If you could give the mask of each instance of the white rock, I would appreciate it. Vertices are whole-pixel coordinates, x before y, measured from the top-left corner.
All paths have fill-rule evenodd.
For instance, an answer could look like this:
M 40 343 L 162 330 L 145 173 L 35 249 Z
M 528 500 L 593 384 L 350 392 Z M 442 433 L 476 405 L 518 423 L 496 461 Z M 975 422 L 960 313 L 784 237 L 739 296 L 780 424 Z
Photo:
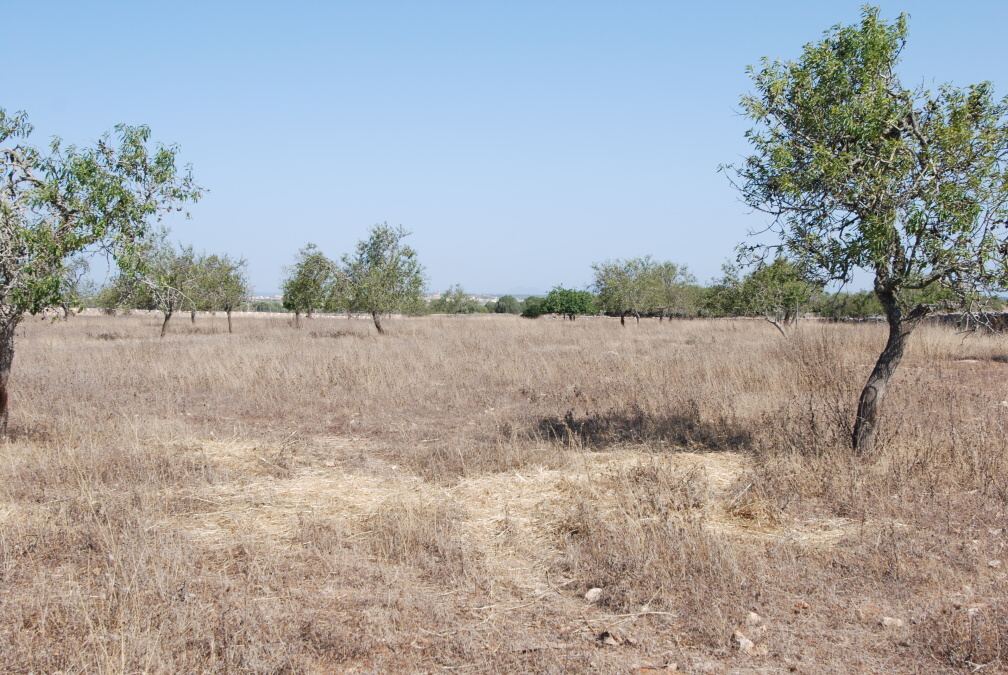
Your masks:
M 592 603 L 596 603 L 600 601 L 603 594 L 603 589 L 596 587 L 590 589 L 585 593 L 584 598 L 587 602 Z
M 992 568 L 998 568 L 1002 565 L 1002 561 L 998 559 L 993 559 L 988 562 L 988 566 Z
M 754 643 L 739 631 L 735 631 L 733 638 L 739 651 L 746 654 L 751 654 L 754 649 Z
M 746 621 L 748 625 L 752 626 L 756 626 L 760 625 L 763 621 L 762 617 L 754 611 L 750 611 L 747 615 Z
M 903 620 L 896 618 L 884 616 L 880 620 L 880 625 L 886 628 L 901 628 L 904 624 Z

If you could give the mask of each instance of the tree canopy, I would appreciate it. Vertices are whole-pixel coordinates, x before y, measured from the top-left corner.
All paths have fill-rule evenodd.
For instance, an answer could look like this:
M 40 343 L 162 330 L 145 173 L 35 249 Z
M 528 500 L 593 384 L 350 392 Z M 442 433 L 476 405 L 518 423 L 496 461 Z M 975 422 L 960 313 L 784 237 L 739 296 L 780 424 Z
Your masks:
M 907 16 L 886 23 L 876 8 L 866 7 L 859 24 L 833 27 L 819 41 L 807 44 L 796 62 L 763 60 L 761 67 L 749 69 L 755 89 L 741 100 L 743 109 L 755 124 L 747 134 L 753 153 L 730 173 L 746 203 L 770 216 L 771 243 L 748 243 L 743 252 L 758 259 L 785 254 L 823 282 L 850 282 L 856 269 L 866 269 L 874 275 L 874 289 L 890 324 L 890 338 L 861 396 L 852 442 L 858 453 L 870 451 L 877 422 L 877 408 L 913 327 L 935 307 L 909 291 L 940 287 L 947 291 L 948 307 L 971 312 L 986 294 L 1008 286 L 1008 99 L 996 99 L 991 84 L 984 82 L 962 88 L 944 84 L 936 92 L 903 86 L 896 72 L 907 38 Z
M 298 321 L 302 312 L 310 317 L 314 311 L 323 307 L 328 302 L 336 272 L 336 264 L 322 253 L 314 243 L 308 243 L 299 252 L 296 261 L 288 270 L 282 285 L 283 301 L 284 308 L 295 313 L 295 321 Z
M 421 306 L 424 287 L 423 268 L 419 261 L 415 250 L 403 242 L 409 233 L 401 227 L 391 227 L 386 223 L 373 226 L 368 237 L 358 243 L 354 252 L 343 256 L 340 276 L 338 280 L 340 296 L 344 298 L 348 309 L 370 313 L 378 331 L 384 333 L 380 316 L 396 311 L 413 311 Z
M 574 321 L 578 315 L 588 315 L 596 313 L 596 297 L 588 291 L 570 289 L 558 286 L 548 292 L 539 309 L 542 313 L 557 314 L 569 320 Z

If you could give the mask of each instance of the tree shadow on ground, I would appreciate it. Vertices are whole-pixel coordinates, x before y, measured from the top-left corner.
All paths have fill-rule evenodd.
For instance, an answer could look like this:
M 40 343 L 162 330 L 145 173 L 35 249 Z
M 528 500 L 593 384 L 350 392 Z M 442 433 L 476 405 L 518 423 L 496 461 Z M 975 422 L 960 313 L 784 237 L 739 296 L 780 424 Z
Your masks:
M 551 416 L 540 419 L 534 429 L 540 437 L 555 443 L 597 449 L 624 444 L 656 444 L 708 450 L 741 450 L 751 445 L 752 433 L 735 420 L 723 417 L 705 421 L 696 409 L 687 405 L 687 409 L 658 414 L 650 413 L 640 409 L 614 410 L 576 415 L 571 409 L 562 417 Z

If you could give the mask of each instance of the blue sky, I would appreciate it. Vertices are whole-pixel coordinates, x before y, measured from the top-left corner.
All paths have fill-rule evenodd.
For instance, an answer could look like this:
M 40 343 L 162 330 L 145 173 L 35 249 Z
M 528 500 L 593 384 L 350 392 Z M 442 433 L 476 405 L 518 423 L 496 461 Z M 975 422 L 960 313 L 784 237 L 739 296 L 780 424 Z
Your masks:
M 192 220 L 170 222 L 175 238 L 203 249 L 245 255 L 256 292 L 276 291 L 284 268 L 307 240 L 337 257 L 380 220 L 406 226 L 425 266 L 432 291 L 458 282 L 472 292 L 537 292 L 559 284 L 583 286 L 590 282 L 592 261 L 646 254 L 687 264 L 703 281 L 715 275 L 738 241 L 763 220 L 747 211 L 716 167 L 742 158 L 746 148 L 736 101 L 749 86 L 743 69 L 763 56 L 791 58 L 832 24 L 857 20 L 860 2 L 581 2 L 198 2 L 18 2 L 4 8 L 0 107 L 29 112 L 41 142 L 53 133 L 78 143 L 90 142 L 118 122 L 150 124 L 157 140 L 177 143 L 208 194 L 192 211 Z M 1008 23 L 1008 2 L 906 2 L 881 4 L 885 17 L 910 12 L 910 38 L 902 72 L 907 83 L 994 81 L 999 94 L 1008 93 L 1002 32 Z

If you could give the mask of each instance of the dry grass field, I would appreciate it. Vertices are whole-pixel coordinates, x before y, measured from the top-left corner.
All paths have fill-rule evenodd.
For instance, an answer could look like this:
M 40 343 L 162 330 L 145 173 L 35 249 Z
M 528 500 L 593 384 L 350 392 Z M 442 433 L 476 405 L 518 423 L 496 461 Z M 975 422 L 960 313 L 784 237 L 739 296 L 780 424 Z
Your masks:
M 223 316 L 174 321 L 167 338 L 158 341 L 158 318 L 78 316 L 66 322 L 25 321 L 19 333 L 12 387 L 12 439 L 0 446 L 0 670 L 7 672 L 657 671 L 714 672 L 994 672 L 1008 669 L 1008 337 L 960 336 L 946 328 L 926 328 L 916 334 L 885 406 L 884 450 L 872 461 L 852 461 L 844 449 L 855 398 L 884 339 L 882 326 L 807 324 L 786 341 L 765 323 L 746 321 L 646 321 L 621 329 L 617 319 L 531 320 L 502 316 L 392 320 L 383 339 L 367 321 L 317 317 L 296 331 L 282 319 L 238 317 L 229 336 Z

